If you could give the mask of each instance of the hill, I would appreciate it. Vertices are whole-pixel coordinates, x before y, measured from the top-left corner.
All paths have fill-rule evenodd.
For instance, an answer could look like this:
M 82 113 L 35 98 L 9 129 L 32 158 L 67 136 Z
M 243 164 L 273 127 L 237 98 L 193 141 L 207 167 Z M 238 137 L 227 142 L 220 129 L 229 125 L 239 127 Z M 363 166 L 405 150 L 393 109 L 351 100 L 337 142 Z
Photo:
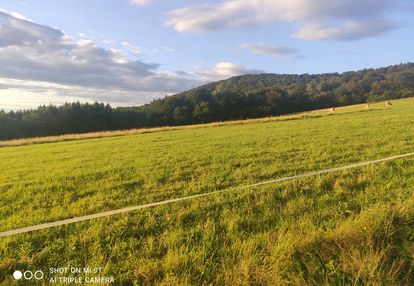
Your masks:
M 337 106 L 342 106 L 367 102 L 375 102 L 390 99 L 409 97 L 414 95 L 414 63 L 399 65 L 376 69 L 367 69 L 355 72 L 308 75 L 310 74 L 296 75 L 263 74 L 255 75 L 245 75 L 213 83 L 176 95 L 153 101 L 152 103 L 143 107 L 152 118 L 160 120 L 157 124 L 200 122 L 205 122 L 234 119 L 252 118 L 291 113 Z
M 254 187 L 105 218 L 8 237 L 0 238 L 0 285 L 19 285 L 10 275 L 16 269 L 43 270 L 46 279 L 55 276 L 49 273 L 49 267 L 103 267 L 102 276 L 114 276 L 116 285 L 414 285 L 414 176 L 414 157 L 389 162 L 259 187 Z M 323 111 L 273 119 L 247 121 L 233 125 L 186 128 L 139 134 L 0 148 L 0 216 L 2 220 L 0 232 L 17 228 L 110 210 L 229 188 L 411 152 L 414 148 L 414 99 L 395 100 L 391 109 L 382 104 L 374 104 L 368 112 L 361 106 L 339 108 L 334 115 Z
M 353 72 L 312 75 L 307 74 L 299 75 L 286 75 L 268 74 L 239 76 L 226 80 L 213 83 L 179 94 L 155 100 L 149 104 L 140 107 L 116 108 L 99 103 L 91 104 L 69 103 L 59 107 L 51 106 L 43 106 L 36 109 L 17 112 L 0 112 L 0 140 L 29 137 L 56 135 L 137 128 L 184 125 L 251 118 L 257 118 L 305 111 L 330 107 L 393 99 L 410 97 L 414 95 L 414 63 L 408 63 L 399 65 L 376 69 L 369 69 Z

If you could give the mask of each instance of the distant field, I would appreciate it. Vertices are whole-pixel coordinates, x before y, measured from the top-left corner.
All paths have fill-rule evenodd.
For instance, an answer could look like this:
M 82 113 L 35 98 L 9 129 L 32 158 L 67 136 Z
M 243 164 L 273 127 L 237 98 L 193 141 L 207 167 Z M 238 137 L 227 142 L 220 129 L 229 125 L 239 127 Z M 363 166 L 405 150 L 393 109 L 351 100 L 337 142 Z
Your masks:
M 258 123 L 281 121 L 300 119 L 308 117 L 319 117 L 331 114 L 329 109 L 321 109 L 323 110 L 318 110 L 286 115 L 253 119 L 233 121 L 216 122 L 212 123 L 181 126 L 169 126 L 154 128 L 146 128 L 125 130 L 113 131 L 106 131 L 78 134 L 69 134 L 57 136 L 40 137 L 8 140 L 0 141 L 0 147 L 21 146 L 26 145 L 47 143 L 78 140 L 111 137 L 129 135 L 133 135 L 149 133 L 154 133 L 166 131 L 181 130 L 190 129 L 207 128 L 232 125 L 240 125 Z M 360 105 L 355 105 L 337 108 L 335 114 L 341 114 L 345 113 L 365 110 L 365 104 Z M 384 102 L 372 104 L 371 103 L 370 110 L 383 109 L 384 107 Z
M 50 267 L 81 266 L 104 267 L 104 274 L 114 276 L 118 285 L 414 285 L 414 158 L 408 158 L 362 168 L 209 197 L 92 221 L 0 239 L 0 285 L 18 285 L 10 276 L 14 269 L 41 269 L 45 271 Z M 70 135 L 66 137 L 0 142 L 0 183 L 0 231 L 8 230 L 77 216 L 216 190 L 406 153 L 414 152 L 414 99 L 393 101 L 393 107 L 387 110 L 383 103 L 374 105 L 366 112 L 362 105 L 340 108 L 332 115 L 325 110 L 265 119 L 156 130 L 139 130 L 108 134 Z

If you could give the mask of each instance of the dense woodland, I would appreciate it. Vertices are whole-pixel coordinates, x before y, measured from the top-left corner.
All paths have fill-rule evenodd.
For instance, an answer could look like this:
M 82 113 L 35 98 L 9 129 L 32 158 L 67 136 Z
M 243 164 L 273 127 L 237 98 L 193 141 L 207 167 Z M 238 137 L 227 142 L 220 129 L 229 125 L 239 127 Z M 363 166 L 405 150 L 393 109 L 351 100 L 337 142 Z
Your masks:
M 114 130 L 172 125 L 180 125 L 239 119 L 253 118 L 290 113 L 329 107 L 409 97 L 414 96 L 414 63 L 409 63 L 377 69 L 367 69 L 356 72 L 335 73 L 312 75 L 307 74 L 299 75 L 289 75 L 267 74 L 239 76 L 226 80 L 208 84 L 183 93 L 155 100 L 143 106 L 123 108 L 116 108 L 100 103 L 89 104 L 73 103 L 68 103 L 62 106 L 41 106 L 36 109 L 13 112 L 0 111 L 0 140 L 19 138 L 110 130 Z

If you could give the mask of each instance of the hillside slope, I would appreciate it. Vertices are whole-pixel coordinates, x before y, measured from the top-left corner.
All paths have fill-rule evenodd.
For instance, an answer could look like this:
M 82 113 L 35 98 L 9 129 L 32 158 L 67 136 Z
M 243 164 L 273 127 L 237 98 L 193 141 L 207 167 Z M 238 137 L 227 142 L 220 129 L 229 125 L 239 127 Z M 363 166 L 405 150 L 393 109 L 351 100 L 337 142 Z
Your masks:
M 399 65 L 376 69 L 367 69 L 355 72 L 320 74 L 311 75 L 307 74 L 300 75 L 266 74 L 240 76 L 210 84 L 176 95 L 157 100 L 144 107 L 148 114 L 156 113 L 163 116 L 153 116 L 166 122 L 180 123 L 248 118 L 283 114 L 330 107 L 335 106 L 340 106 L 391 99 L 409 97 L 414 95 L 414 63 Z

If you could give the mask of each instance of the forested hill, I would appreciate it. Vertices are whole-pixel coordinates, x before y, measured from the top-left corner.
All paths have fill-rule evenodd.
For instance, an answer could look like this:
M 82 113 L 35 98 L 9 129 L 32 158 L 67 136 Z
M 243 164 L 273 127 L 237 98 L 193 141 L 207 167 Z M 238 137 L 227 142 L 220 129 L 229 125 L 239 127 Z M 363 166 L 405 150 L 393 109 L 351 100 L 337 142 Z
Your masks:
M 181 94 L 153 102 L 158 108 L 170 106 L 190 106 L 191 111 L 207 120 L 211 118 L 220 119 L 253 117 L 268 115 L 274 115 L 344 105 L 414 96 L 414 63 L 400 65 L 377 69 L 368 69 L 356 72 L 349 72 L 341 74 L 336 73 L 312 75 L 307 74 L 299 75 L 287 75 L 269 74 L 249 75 L 241 76 L 203 86 Z M 178 108 L 175 112 L 184 115 L 187 113 Z M 163 110 L 168 112 L 168 108 Z
M 367 69 L 355 72 L 336 73 L 313 75 L 289 75 L 267 74 L 239 76 L 226 80 L 208 84 L 183 93 L 155 100 L 149 104 L 137 107 L 123 108 L 113 108 L 107 105 L 97 103 L 91 104 L 69 103 L 59 107 L 51 106 L 42 106 L 36 109 L 16 112 L 0 112 L 0 139 L 6 139 L 98 131 L 200 123 L 238 119 L 253 118 L 297 112 L 315 109 L 414 96 L 414 63 L 409 63 L 377 69 Z

